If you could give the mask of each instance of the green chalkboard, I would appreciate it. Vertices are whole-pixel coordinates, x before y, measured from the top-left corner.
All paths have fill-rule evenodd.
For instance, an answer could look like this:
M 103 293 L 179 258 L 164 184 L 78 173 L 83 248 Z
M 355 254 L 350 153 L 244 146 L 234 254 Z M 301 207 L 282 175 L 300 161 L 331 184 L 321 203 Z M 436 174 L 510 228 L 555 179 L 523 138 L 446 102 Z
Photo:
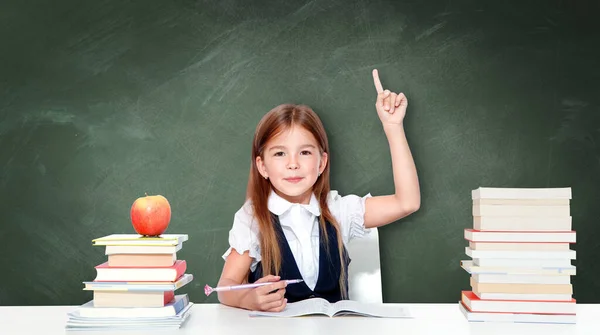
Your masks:
M 323 118 L 331 143 L 332 187 L 342 194 L 379 195 L 393 193 L 391 162 L 387 142 L 374 108 L 375 94 L 370 70 L 378 68 L 385 87 L 407 94 L 409 103 L 405 126 L 420 178 L 422 201 L 419 212 L 379 230 L 385 302 L 457 302 L 461 290 L 469 288 L 469 276 L 459 265 L 464 253 L 463 229 L 472 226 L 470 190 L 480 187 L 573 187 L 572 214 L 577 237 L 577 274 L 572 281 L 577 302 L 600 302 L 600 266 L 596 259 L 600 252 L 600 116 L 600 51 L 597 34 L 598 5 L 589 1 L 550 2 L 546 1 L 234 1 L 6 1 L 0 14 L 0 239 L 0 305 L 49 305 L 82 304 L 91 298 L 81 282 L 95 278 L 94 266 L 105 260 L 104 249 L 91 245 L 91 239 L 114 233 L 133 233 L 128 214 L 134 200 L 145 193 L 165 195 L 174 210 L 168 232 L 190 234 L 178 257 L 186 260 L 195 282 L 182 289 L 196 302 L 216 302 L 216 297 L 205 298 L 201 287 L 218 281 L 234 213 L 244 202 L 253 130 L 260 117 L 275 105 L 288 102 L 308 104 Z

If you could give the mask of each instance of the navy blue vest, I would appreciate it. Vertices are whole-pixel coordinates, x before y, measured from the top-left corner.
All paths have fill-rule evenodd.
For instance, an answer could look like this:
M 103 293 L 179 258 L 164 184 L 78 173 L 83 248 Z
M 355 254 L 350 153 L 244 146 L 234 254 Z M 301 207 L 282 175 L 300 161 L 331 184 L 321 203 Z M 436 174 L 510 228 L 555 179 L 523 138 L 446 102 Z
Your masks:
M 328 236 L 329 255 L 322 239 L 323 233 L 322 228 L 320 228 L 319 266 L 318 279 L 313 291 L 303 282 L 295 284 L 291 284 L 286 287 L 285 299 L 287 297 L 289 303 L 315 297 L 321 297 L 333 303 L 342 299 L 339 282 L 341 270 L 337 236 L 334 227 L 328 222 L 326 222 L 326 228 Z M 278 216 L 272 214 L 272 218 L 282 257 L 281 268 L 279 273 L 281 280 L 292 279 L 302 279 L 300 272 L 283 231 Z M 259 262 L 255 271 L 249 274 L 248 282 L 252 283 L 263 277 L 262 272 L 261 262 Z M 346 285 L 346 298 L 348 285 L 347 276 L 347 271 L 350 260 L 345 246 L 343 252 L 345 262 L 346 276 L 345 287 Z

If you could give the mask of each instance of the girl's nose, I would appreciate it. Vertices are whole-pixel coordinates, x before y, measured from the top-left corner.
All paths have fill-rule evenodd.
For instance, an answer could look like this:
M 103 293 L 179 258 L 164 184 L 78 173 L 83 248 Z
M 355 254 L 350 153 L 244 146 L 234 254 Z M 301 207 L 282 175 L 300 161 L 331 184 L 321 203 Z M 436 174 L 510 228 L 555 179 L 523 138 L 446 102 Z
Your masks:
M 291 158 L 288 162 L 287 167 L 288 165 L 288 169 L 298 169 L 298 164 L 296 159 L 295 158 Z

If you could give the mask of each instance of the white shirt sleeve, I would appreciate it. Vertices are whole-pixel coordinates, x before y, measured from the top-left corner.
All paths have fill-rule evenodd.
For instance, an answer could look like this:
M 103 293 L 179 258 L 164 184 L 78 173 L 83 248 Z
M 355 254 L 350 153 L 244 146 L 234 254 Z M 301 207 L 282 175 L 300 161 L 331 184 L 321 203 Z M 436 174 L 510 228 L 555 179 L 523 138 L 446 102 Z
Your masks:
M 254 271 L 258 263 L 261 259 L 260 243 L 259 238 L 259 229 L 258 224 L 254 218 L 251 204 L 247 201 L 242 208 L 241 208 L 235 213 L 233 225 L 229 232 L 229 247 L 222 257 L 224 260 L 234 249 L 240 255 L 247 251 L 252 259 L 250 270 Z
M 370 193 L 362 197 L 353 194 L 344 196 L 340 196 L 337 191 L 330 191 L 328 202 L 329 209 L 337 220 L 341 227 L 343 240 L 345 244 L 355 238 L 359 238 L 364 236 L 370 232 L 370 229 L 364 227 L 365 202 L 367 198 L 371 197 Z

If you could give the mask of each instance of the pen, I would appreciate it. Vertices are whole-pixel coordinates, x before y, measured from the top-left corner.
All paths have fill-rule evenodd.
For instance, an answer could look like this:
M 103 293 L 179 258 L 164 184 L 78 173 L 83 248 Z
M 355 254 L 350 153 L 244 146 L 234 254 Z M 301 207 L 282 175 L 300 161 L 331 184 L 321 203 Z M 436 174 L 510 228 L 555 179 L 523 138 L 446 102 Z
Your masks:
M 222 286 L 213 288 L 207 285 L 205 287 L 205 293 L 208 297 L 212 292 L 225 291 L 244 289 L 254 288 L 269 285 L 275 283 L 273 282 L 264 282 L 262 283 L 257 283 L 237 285 L 227 286 Z M 302 279 L 293 279 L 291 280 L 285 280 L 286 284 L 290 284 L 299 283 L 303 281 Z

